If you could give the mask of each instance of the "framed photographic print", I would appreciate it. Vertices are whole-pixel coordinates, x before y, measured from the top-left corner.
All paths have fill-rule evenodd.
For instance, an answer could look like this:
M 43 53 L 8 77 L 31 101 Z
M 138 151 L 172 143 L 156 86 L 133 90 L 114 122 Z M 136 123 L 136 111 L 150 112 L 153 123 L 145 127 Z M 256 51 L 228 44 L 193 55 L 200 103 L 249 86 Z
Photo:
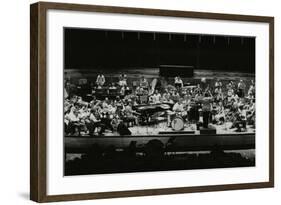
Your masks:
M 30 115 L 31 119 L 31 150 L 30 185 L 31 199 L 38 202 L 44 202 L 153 195 L 257 188 L 274 187 L 274 17 L 163 10 L 40 2 L 31 5 L 30 41 L 31 85 Z

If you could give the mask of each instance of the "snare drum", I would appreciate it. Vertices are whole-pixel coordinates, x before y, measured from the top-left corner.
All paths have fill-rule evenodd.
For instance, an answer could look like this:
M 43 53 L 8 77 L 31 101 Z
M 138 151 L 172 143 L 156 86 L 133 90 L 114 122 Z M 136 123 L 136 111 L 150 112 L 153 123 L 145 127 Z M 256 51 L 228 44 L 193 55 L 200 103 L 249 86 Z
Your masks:
M 172 121 L 171 125 L 172 125 L 173 130 L 178 131 L 182 130 L 183 128 L 184 130 L 184 121 L 182 117 L 178 116 L 176 116 Z

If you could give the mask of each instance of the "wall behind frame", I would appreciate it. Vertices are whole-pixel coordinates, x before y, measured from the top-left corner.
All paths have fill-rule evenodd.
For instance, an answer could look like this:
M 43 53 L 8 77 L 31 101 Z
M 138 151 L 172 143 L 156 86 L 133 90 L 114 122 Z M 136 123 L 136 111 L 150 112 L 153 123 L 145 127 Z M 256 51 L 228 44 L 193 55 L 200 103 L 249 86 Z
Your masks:
M 1 172 L 0 177 L 1 185 L 1 193 L 0 204 L 20 204 L 25 205 L 34 203 L 28 200 L 29 182 L 29 4 L 36 1 L 11 0 L 9 1 L 3 1 L 0 8 L 1 25 L 0 44 L 0 54 L 1 58 L 0 62 L 1 76 L 0 84 L 1 94 L 0 107 L 2 108 L 0 121 L 1 129 L 1 147 L 0 151 L 1 161 Z M 147 197 L 116 199 L 112 199 L 93 201 L 56 203 L 53 204 L 94 204 L 101 205 L 118 204 L 129 205 L 133 204 L 140 205 L 150 203 L 166 205 L 175 204 L 213 204 L 219 205 L 256 204 L 275 204 L 281 194 L 280 181 L 280 168 L 279 156 L 281 156 L 280 138 L 281 132 L 277 125 L 281 123 L 281 110 L 278 105 L 281 103 L 281 95 L 276 90 L 275 95 L 275 117 L 276 128 L 275 135 L 276 159 L 276 187 L 272 189 L 246 190 L 219 192 L 202 193 L 178 195 Z M 232 1 L 226 0 L 153 0 L 144 0 L 140 1 L 136 0 L 87 0 L 73 1 L 59 0 L 63 2 L 110 5 L 120 6 L 141 7 L 165 9 L 184 10 L 210 12 L 216 12 L 259 15 L 266 15 L 275 16 L 275 88 L 281 87 L 280 76 L 280 46 L 281 24 L 280 3 L 275 0 L 260 1 L 256 0 L 249 1 L 241 0 Z

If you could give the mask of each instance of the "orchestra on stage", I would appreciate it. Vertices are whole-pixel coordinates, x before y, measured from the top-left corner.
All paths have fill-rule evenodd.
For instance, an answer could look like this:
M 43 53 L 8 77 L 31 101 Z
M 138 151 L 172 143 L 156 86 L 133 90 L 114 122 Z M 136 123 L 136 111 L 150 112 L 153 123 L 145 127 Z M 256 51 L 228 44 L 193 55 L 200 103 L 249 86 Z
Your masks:
M 224 129 L 230 132 L 246 132 L 250 130 L 254 132 L 255 128 L 255 82 L 252 80 L 224 80 L 216 79 L 208 80 L 204 78 L 197 80 L 195 84 L 190 84 L 187 80 L 177 76 L 168 83 L 162 83 L 166 79 L 140 77 L 138 81 L 129 81 L 127 75 L 123 73 L 115 81 L 100 72 L 92 83 L 83 78 L 76 83 L 66 79 L 64 89 L 64 130 L 66 136 L 79 136 L 83 135 L 87 136 L 128 135 L 144 135 L 148 129 L 152 130 L 154 134 L 158 134 L 162 131 L 181 132 L 188 130 L 199 130 L 201 127 L 207 129 L 212 126 L 218 129 Z

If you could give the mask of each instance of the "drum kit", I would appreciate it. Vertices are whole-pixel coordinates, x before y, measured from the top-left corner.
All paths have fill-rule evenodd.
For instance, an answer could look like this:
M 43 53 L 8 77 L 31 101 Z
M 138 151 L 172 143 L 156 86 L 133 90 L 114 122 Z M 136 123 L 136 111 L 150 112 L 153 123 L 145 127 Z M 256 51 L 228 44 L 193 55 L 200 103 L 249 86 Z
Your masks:
M 184 129 L 184 121 L 182 117 L 181 116 L 178 116 L 174 117 L 174 118 L 171 123 L 172 129 L 176 131 L 179 131 Z
M 185 112 L 179 112 L 167 111 L 168 116 L 167 119 L 167 125 L 168 127 L 172 127 L 172 129 L 176 131 L 180 131 L 184 129 L 184 126 L 186 121 L 183 117 L 184 115 L 185 117 L 187 113 Z

